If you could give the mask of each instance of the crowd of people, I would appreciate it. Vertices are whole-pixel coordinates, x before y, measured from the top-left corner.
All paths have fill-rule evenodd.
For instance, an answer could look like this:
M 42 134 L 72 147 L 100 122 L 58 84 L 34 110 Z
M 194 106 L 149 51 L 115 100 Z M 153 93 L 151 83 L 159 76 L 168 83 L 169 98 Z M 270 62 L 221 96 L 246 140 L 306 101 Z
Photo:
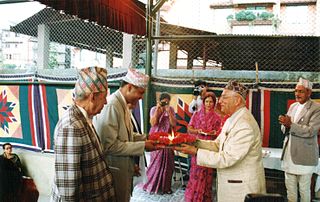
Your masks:
M 185 190 L 185 201 L 196 202 L 212 201 L 213 172 L 217 171 L 217 198 L 219 202 L 238 201 L 244 201 L 245 196 L 250 193 L 266 194 L 265 174 L 262 158 L 262 139 L 259 126 L 254 117 L 246 107 L 246 101 L 248 89 L 242 84 L 234 80 L 228 82 L 219 98 L 213 93 L 209 91 L 206 82 L 198 81 L 194 93 L 194 97 L 189 109 L 192 116 L 187 129 L 188 133 L 196 137 L 197 141 L 195 145 L 183 144 L 170 148 L 159 147 L 155 141 L 148 140 L 145 134 L 134 132 L 131 120 L 131 110 L 135 108 L 139 100 L 143 98 L 149 80 L 148 76 L 130 67 L 118 90 L 107 97 L 108 93 L 107 71 L 103 68 L 95 67 L 89 67 L 80 70 L 74 89 L 74 103 L 57 123 L 54 134 L 54 141 L 55 171 L 51 201 L 108 201 L 129 202 L 133 188 L 133 176 L 139 172 L 135 158 L 143 155 L 145 151 L 150 151 L 150 163 L 147 168 L 147 179 L 142 189 L 151 194 L 171 194 L 172 177 L 174 169 L 174 150 L 187 154 L 191 156 L 191 163 L 189 180 Z M 320 105 L 310 99 L 312 91 L 312 83 L 305 79 L 300 78 L 295 88 L 296 103 L 292 104 L 286 115 L 279 115 L 279 123 L 285 136 L 282 159 L 282 166 L 285 173 L 285 183 L 289 202 L 298 201 L 298 194 L 302 201 L 310 201 L 310 187 L 311 177 L 318 163 L 319 154 L 317 137 L 320 126 Z M 159 132 L 171 133 L 175 131 L 177 121 L 175 115 L 174 108 L 170 106 L 171 97 L 169 93 L 164 92 L 159 95 L 155 106 L 150 109 L 150 133 Z M 19 157 L 12 153 L 12 145 L 8 143 L 3 145 L 4 153 L 0 158 L 1 162 L 9 159 L 15 169 L 22 173 L 22 167 Z

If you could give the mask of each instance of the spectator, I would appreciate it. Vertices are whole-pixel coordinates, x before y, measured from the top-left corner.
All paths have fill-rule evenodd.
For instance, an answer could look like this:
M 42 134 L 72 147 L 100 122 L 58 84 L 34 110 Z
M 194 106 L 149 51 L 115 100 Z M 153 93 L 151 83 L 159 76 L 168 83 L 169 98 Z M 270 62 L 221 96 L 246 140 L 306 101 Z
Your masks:
M 207 85 L 206 81 L 199 80 L 195 82 L 195 87 L 193 93 L 193 99 L 191 103 L 189 105 L 189 112 L 192 113 L 196 112 L 196 111 L 200 110 L 203 102 L 202 100 L 203 96 L 207 91 Z
M 13 202 L 20 201 L 20 191 L 22 187 L 22 176 L 20 171 L 18 167 L 11 161 L 7 158 L 2 155 L 0 157 L 0 201 L 3 202 Z
M 295 88 L 295 94 L 296 102 L 291 105 L 286 115 L 279 115 L 279 123 L 282 124 L 281 128 L 285 136 L 282 157 L 281 156 L 282 163 L 282 167 L 285 172 L 285 183 L 287 190 L 288 202 L 294 202 L 298 201 L 298 195 L 297 191 L 298 189 L 302 202 L 311 201 L 311 196 L 310 189 L 312 173 L 316 171 L 316 166 L 318 165 L 319 151 L 317 141 L 317 137 L 320 126 L 320 105 L 310 99 L 312 92 L 312 83 L 305 79 L 300 78 Z
M 218 136 L 217 131 L 219 131 L 221 126 L 221 119 L 219 115 L 215 111 L 216 97 L 213 92 L 206 92 L 203 97 L 203 103 L 201 109 L 193 114 L 189 123 L 188 128 L 188 132 L 194 135 L 199 139 L 208 140 L 213 140 Z M 196 156 L 192 156 L 191 161 L 190 175 L 188 184 L 185 193 L 185 200 L 188 202 L 196 202 L 213 201 L 212 195 L 213 175 L 213 169 L 206 167 L 198 166 L 196 160 Z
M 167 148 L 157 151 L 152 151 L 150 157 L 150 164 L 147 171 L 147 175 L 148 181 L 143 187 L 143 189 L 150 193 L 167 194 L 171 194 L 171 181 L 174 168 L 174 153 L 172 149 Z M 169 105 L 171 97 L 168 93 L 161 93 L 159 100 L 156 106 L 152 107 L 150 111 L 150 120 L 151 128 L 149 133 L 158 132 L 166 132 L 171 134 L 176 124 L 176 121 L 174 109 Z
M 4 153 L 2 155 L 3 157 L 8 159 L 12 161 L 14 165 L 18 168 L 18 169 L 22 174 L 22 165 L 20 160 L 17 154 L 13 153 L 12 152 L 13 147 L 12 146 L 10 143 L 6 143 L 2 145 L 4 146 L 3 147 Z
M 245 104 L 247 89 L 241 84 L 236 81 L 230 81 L 224 89 L 219 100 L 221 107 L 221 111 L 229 117 L 224 124 L 220 134 L 215 141 L 206 140 L 200 140 L 196 147 L 184 144 L 176 149 L 184 153 L 197 155 L 197 164 L 206 167 L 217 168 L 218 188 L 218 192 L 217 197 L 219 202 L 236 202 L 244 201 L 246 194 L 251 193 L 266 193 L 264 169 L 262 161 L 262 141 L 259 127 L 256 121 L 250 112 L 246 109 Z
M 106 98 L 108 90 L 107 75 L 106 69 L 98 67 L 89 67 L 80 70 L 78 78 L 75 85 L 75 98 L 74 103 L 57 123 L 54 134 L 55 169 L 55 173 L 53 191 L 51 201 L 116 201 L 112 175 L 107 164 L 104 160 L 101 144 L 99 139 L 92 124 L 92 117 L 99 113 L 103 107 L 107 102 Z

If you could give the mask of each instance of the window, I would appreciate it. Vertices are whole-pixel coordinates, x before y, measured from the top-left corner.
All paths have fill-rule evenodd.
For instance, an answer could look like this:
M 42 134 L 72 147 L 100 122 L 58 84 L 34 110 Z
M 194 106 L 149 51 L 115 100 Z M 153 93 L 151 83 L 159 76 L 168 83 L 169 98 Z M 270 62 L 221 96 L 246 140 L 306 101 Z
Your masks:
M 245 8 L 247 9 L 245 10 L 253 12 L 256 16 L 259 16 L 261 13 L 266 12 L 267 12 L 266 9 L 266 7 L 264 6 L 249 6 Z
M 286 9 L 286 13 L 285 17 L 288 24 L 307 24 L 308 18 L 308 6 L 287 6 Z
M 5 44 L 6 49 L 7 48 L 10 48 L 10 44 Z
M 11 60 L 12 59 L 12 55 L 10 54 L 6 54 L 6 59 Z

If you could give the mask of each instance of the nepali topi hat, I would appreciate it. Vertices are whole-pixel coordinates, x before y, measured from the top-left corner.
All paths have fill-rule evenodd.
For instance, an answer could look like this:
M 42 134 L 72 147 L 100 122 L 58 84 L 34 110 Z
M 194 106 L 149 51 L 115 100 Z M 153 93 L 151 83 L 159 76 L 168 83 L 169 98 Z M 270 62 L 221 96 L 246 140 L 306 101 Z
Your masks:
M 230 80 L 226 86 L 225 85 L 225 89 L 227 89 L 235 92 L 242 96 L 245 100 L 247 95 L 248 90 L 247 87 L 246 87 L 242 84 L 235 80 Z
M 138 70 L 131 68 L 129 68 L 127 73 L 126 76 L 123 77 L 123 81 L 124 81 L 138 87 L 142 88 L 146 88 L 149 80 L 149 76 L 138 71 Z
M 75 94 L 80 97 L 86 94 L 92 93 L 103 92 L 108 90 L 107 75 L 107 70 L 104 68 L 94 66 L 96 67 L 88 67 L 84 68 L 79 71 L 78 78 L 75 85 Z

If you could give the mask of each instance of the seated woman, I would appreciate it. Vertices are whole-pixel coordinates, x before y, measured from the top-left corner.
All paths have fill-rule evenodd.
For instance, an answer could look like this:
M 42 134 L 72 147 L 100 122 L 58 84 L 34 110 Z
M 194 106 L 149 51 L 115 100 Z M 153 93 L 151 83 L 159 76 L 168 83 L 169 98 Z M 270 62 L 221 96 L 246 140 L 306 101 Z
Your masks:
M 219 133 L 221 126 L 221 118 L 215 111 L 216 97 L 213 92 L 206 92 L 203 97 L 203 104 L 200 110 L 194 113 L 192 116 L 188 126 L 188 132 L 196 136 L 197 138 L 207 140 L 214 140 Z M 196 156 L 192 156 L 191 161 L 190 175 L 188 184 L 185 193 L 185 202 L 209 202 L 213 201 L 212 195 L 213 175 L 213 169 L 205 167 L 198 166 L 196 162 Z
M 1 155 L 0 158 L 0 201 L 12 202 L 16 201 L 20 201 L 19 199 L 20 197 L 18 196 L 22 187 L 22 177 L 21 173 L 18 169 L 14 164 L 13 162 Z
M 34 182 L 31 178 L 25 177 L 22 176 L 22 166 L 19 158 L 17 154 L 12 153 L 12 146 L 10 143 L 6 143 L 3 145 L 4 153 L 0 157 L 0 202 L 4 201 L 9 202 L 17 202 L 15 201 L 24 202 L 37 202 L 39 197 L 39 193 Z
M 147 175 L 148 181 L 143 187 L 144 190 L 150 193 L 165 194 L 171 194 L 171 180 L 174 168 L 174 153 L 172 149 L 167 148 L 160 150 L 151 152 L 150 159 L 150 164 L 147 171 Z M 168 93 L 162 93 L 156 106 L 152 107 L 150 111 L 150 120 L 151 128 L 149 133 L 158 132 L 164 132 L 171 133 L 173 127 L 175 127 L 176 123 L 175 113 L 173 107 L 169 106 L 169 103 L 171 98 Z
M 22 171 L 22 165 L 20 160 L 17 154 L 12 153 L 12 145 L 9 143 L 5 143 L 4 145 L 3 143 L 3 147 L 4 153 L 0 156 L 4 156 L 3 157 L 8 159 L 12 161 L 17 168 L 18 168 L 21 173 Z

